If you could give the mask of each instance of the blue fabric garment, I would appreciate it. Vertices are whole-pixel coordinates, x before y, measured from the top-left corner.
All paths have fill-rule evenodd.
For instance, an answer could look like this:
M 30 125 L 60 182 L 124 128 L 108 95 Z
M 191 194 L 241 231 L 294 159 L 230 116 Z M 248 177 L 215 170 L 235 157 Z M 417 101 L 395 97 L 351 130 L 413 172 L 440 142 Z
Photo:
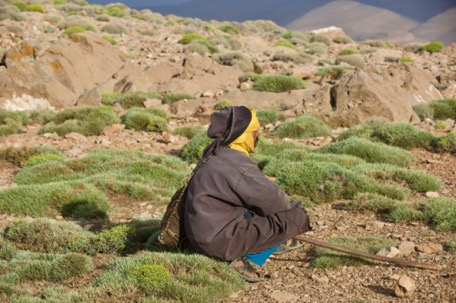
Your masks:
M 270 255 L 279 248 L 280 244 L 273 247 L 258 253 L 252 254 L 246 254 L 245 257 L 251 262 L 257 265 L 258 266 L 262 266 Z

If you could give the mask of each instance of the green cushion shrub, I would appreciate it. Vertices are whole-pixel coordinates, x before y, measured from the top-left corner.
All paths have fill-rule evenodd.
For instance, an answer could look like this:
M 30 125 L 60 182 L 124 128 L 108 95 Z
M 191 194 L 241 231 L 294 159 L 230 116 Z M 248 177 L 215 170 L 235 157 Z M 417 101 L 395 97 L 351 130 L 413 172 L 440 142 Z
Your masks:
M 76 132 L 87 136 L 100 135 L 104 128 L 112 124 L 120 122 L 120 121 L 113 109 L 107 106 L 101 106 L 99 107 L 73 108 L 68 108 L 56 114 L 50 122 L 42 126 L 39 131 L 41 134 L 46 133 L 51 133 L 56 132 L 58 135 L 63 136 L 71 132 Z
M 291 90 L 302 89 L 306 88 L 306 83 L 301 79 L 293 76 L 289 76 L 277 74 L 278 75 L 263 75 L 256 77 L 252 88 L 258 91 L 273 92 L 275 93 L 286 92 Z
M 279 127 L 274 131 L 274 135 L 281 138 L 306 138 L 322 136 L 327 136 L 331 135 L 331 128 L 318 117 L 314 116 L 310 114 L 306 114 L 296 118 L 296 119 L 285 122 L 279 125 Z
M 323 146 L 318 149 L 317 152 L 325 153 L 346 154 L 361 158 L 370 163 L 385 163 L 403 167 L 408 167 L 412 164 L 414 160 L 411 154 L 407 151 L 403 149 L 386 145 L 386 144 L 374 142 L 363 138 L 353 137 L 337 143 L 331 143 Z
M 167 117 L 160 116 L 154 113 L 153 110 L 149 109 L 133 107 L 129 109 L 123 118 L 125 124 L 127 128 L 132 129 L 139 131 L 151 131 L 160 132 L 167 131 L 168 129 Z
M 196 33 L 187 33 L 189 34 L 184 34 L 182 38 L 178 41 L 178 43 L 183 44 L 187 44 L 194 40 L 207 40 L 207 38 L 206 38 L 200 34 Z
M 456 154 L 456 131 L 451 131 L 451 132 L 443 136 L 436 138 L 434 142 L 433 143 L 433 147 L 437 150 L 435 151 L 443 152 L 447 152 L 451 153 Z
M 208 131 L 204 130 L 195 135 L 182 149 L 181 156 L 187 161 L 191 163 L 197 163 L 203 155 L 204 148 L 211 143 L 212 139 L 207 136 L 207 132 Z
M 261 110 L 257 112 L 257 117 L 261 125 L 265 125 L 276 122 L 278 120 L 279 116 L 278 111 L 274 109 L 269 109 L 267 110 Z
M 345 48 L 341 50 L 338 53 L 339 56 L 341 56 L 357 54 L 359 52 L 355 49 L 351 48 Z
M 441 42 L 436 41 L 432 41 L 424 45 L 419 49 L 422 51 L 426 51 L 432 54 L 433 53 L 440 52 L 445 46 L 445 44 Z
M 27 115 L 23 112 L 17 111 L 11 111 L 0 109 L 0 136 L 5 136 L 16 133 L 22 133 L 23 127 L 29 123 L 29 119 Z
M 308 161 L 295 163 L 291 162 L 286 163 L 280 168 L 276 174 L 276 180 L 278 185 L 288 194 L 308 197 L 315 203 L 331 202 L 337 199 L 350 199 L 360 192 L 372 192 L 387 195 L 392 198 L 396 198 L 401 190 L 398 186 L 395 190 L 392 186 L 388 186 L 376 183 L 373 179 L 359 175 L 337 164 L 317 161 Z
M 431 133 L 423 131 L 412 125 L 407 123 L 386 123 L 377 121 L 373 121 L 360 126 L 358 126 L 348 130 L 340 135 L 339 140 L 342 141 L 348 138 L 355 137 L 360 137 L 382 142 L 389 145 L 400 147 L 405 149 L 422 148 L 428 148 L 435 139 L 435 136 Z

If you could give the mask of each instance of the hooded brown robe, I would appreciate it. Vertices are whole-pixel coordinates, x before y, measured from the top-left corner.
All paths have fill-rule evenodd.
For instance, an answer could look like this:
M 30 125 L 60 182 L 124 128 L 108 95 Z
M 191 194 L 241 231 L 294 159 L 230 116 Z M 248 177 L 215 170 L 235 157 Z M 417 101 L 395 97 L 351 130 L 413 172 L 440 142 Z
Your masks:
M 215 258 L 230 261 L 249 253 L 256 253 L 268 249 L 310 229 L 309 219 L 304 209 L 295 207 L 298 202 L 292 202 L 286 194 L 274 183 L 267 178 L 250 158 L 241 152 L 228 147 L 229 143 L 236 139 L 247 127 L 251 118 L 250 111 L 244 107 L 228 107 L 220 112 L 212 115 L 208 134 L 215 141 L 205 149 L 203 159 L 210 157 L 196 172 L 189 183 L 184 216 L 184 225 L 186 234 L 194 248 L 199 252 Z

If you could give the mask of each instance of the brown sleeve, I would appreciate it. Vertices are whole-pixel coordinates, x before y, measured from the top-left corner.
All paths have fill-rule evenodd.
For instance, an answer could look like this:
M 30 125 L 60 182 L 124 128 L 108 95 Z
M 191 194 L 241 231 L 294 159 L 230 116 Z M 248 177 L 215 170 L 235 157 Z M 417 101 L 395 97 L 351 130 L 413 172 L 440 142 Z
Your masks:
M 291 209 L 297 204 L 296 202 L 292 203 L 289 198 L 284 192 L 280 190 L 279 186 L 267 178 L 256 166 L 247 170 L 242 176 L 235 190 L 245 207 L 246 208 L 261 216 L 268 216 L 278 212 Z

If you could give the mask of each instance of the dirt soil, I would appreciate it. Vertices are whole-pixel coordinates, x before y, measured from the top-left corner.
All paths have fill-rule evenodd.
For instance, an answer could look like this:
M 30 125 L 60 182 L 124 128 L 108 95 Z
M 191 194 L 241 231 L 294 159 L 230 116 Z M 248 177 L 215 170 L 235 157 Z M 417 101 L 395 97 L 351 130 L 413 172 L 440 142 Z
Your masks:
M 311 262 L 314 248 L 307 244 L 302 248 L 286 254 L 271 258 L 260 270 L 265 273 L 270 273 L 270 278 L 264 283 L 246 284 L 245 288 L 220 301 L 220 303 L 255 302 L 308 302 L 312 303 L 329 302 L 423 302 L 456 303 L 456 258 L 445 250 L 435 253 L 415 252 L 405 258 L 409 260 L 441 265 L 443 269 L 439 271 L 410 269 L 381 263 L 375 263 L 354 267 L 342 267 L 334 269 L 323 269 L 311 267 Z M 416 244 L 432 243 L 443 244 L 456 236 L 451 232 L 437 232 L 422 222 L 413 222 L 409 224 L 394 224 L 384 222 L 373 214 L 363 214 L 344 210 L 343 201 L 317 206 L 309 209 L 313 230 L 306 235 L 324 241 L 334 236 L 373 236 L 393 239 L 397 245 L 404 241 L 410 241 Z M 108 139 L 111 143 L 104 146 L 99 144 L 96 138 L 89 137 L 82 147 L 69 139 L 53 140 L 39 136 L 16 135 L 9 141 L 20 142 L 29 145 L 50 145 L 62 151 L 69 158 L 82 156 L 92 149 L 103 148 L 119 148 L 140 149 L 144 144 L 143 134 L 130 134 L 141 137 L 127 140 L 123 132 Z M 446 185 L 438 192 L 441 197 L 456 197 L 456 157 L 449 154 L 436 154 L 420 149 L 413 151 L 416 161 L 413 168 L 424 170 L 442 179 Z M 155 206 L 152 201 L 135 201 L 114 196 L 114 208 L 110 219 L 114 222 L 127 222 L 134 218 L 140 218 L 143 214 L 148 218 L 160 218 L 166 206 Z M 393 295 L 398 276 L 405 274 L 416 282 L 416 290 L 412 297 L 402 299 Z M 6 161 L 0 160 L 0 189 L 16 186 L 11 180 L 19 168 Z M 147 151 L 154 149 L 163 152 L 172 152 L 180 148 L 185 142 L 180 142 L 180 147 L 173 144 L 159 144 L 158 148 L 148 147 Z M 0 215 L 0 228 L 5 226 L 12 216 Z M 80 150 L 75 154 L 75 148 Z M 116 144 L 116 140 L 123 143 Z

